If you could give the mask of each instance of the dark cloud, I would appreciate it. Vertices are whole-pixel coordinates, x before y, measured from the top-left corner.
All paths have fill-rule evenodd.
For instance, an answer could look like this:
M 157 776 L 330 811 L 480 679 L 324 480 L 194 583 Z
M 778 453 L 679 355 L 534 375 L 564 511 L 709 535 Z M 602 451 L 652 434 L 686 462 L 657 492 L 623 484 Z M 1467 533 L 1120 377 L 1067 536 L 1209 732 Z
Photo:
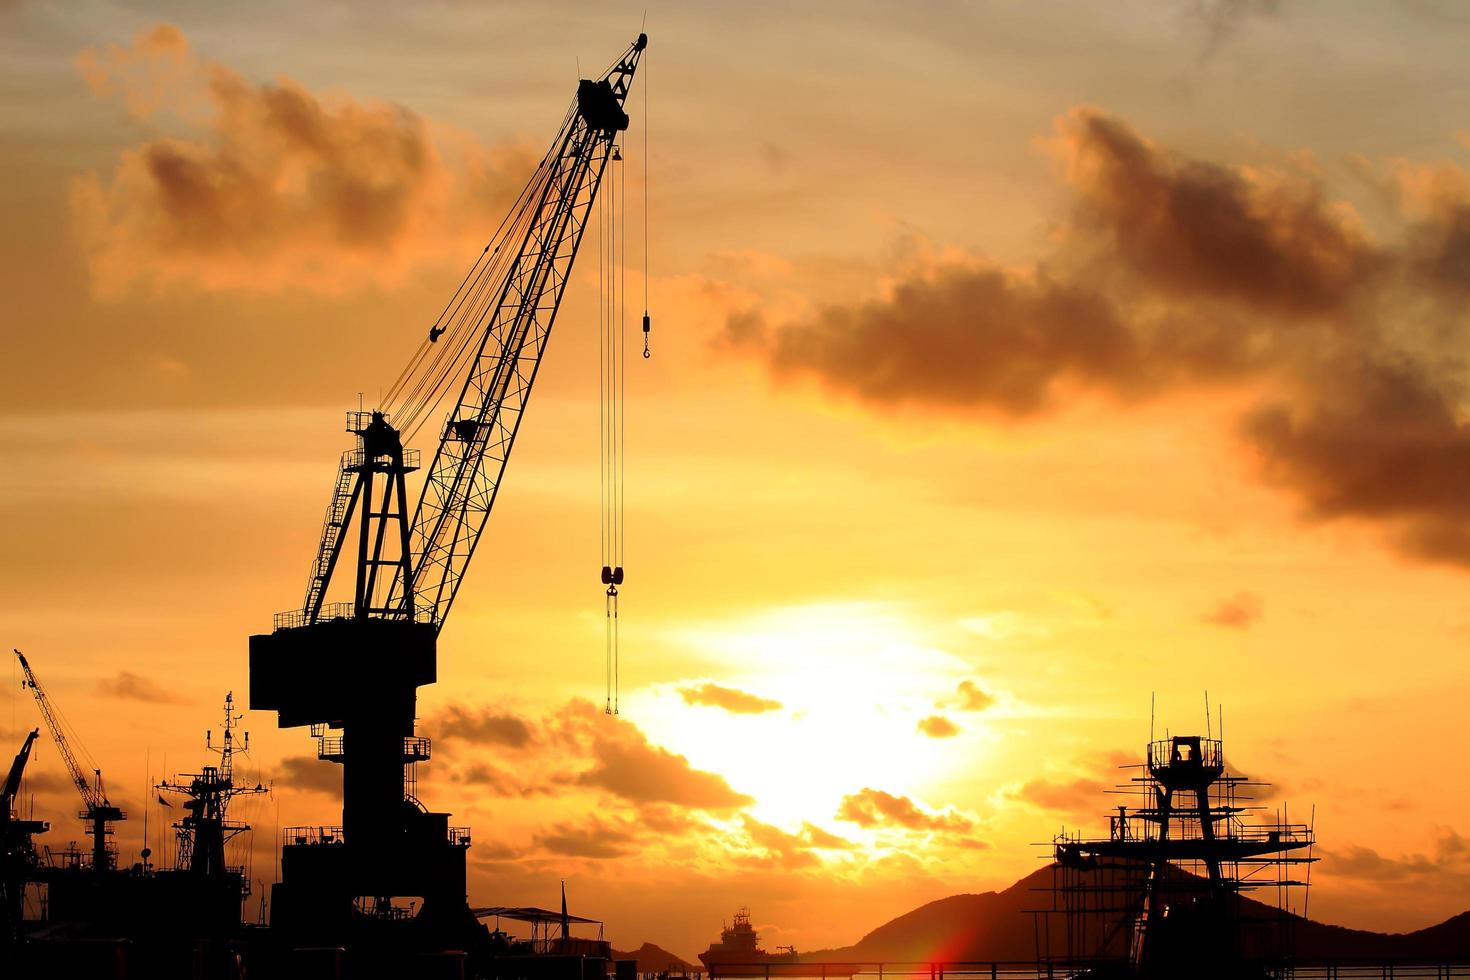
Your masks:
M 595 817 L 580 825 L 567 822 L 555 824 L 549 831 L 537 835 L 534 840 L 537 845 L 552 853 L 572 857 L 601 859 L 625 856 L 637 850 L 635 838 L 630 831 Z
M 963 833 L 974 830 L 977 824 L 973 819 L 954 810 L 935 812 L 922 808 L 911 799 L 868 787 L 843 799 L 836 818 L 867 828 L 882 827 L 895 827 L 917 831 L 941 831 Z
M 693 768 L 685 757 L 650 743 L 638 726 L 621 717 L 609 715 L 585 700 L 575 699 L 549 715 L 533 721 L 497 707 L 451 706 L 424 723 L 424 732 L 452 746 L 449 754 L 459 765 L 450 778 L 502 797 L 556 796 L 582 789 L 606 793 L 638 808 L 651 821 L 669 818 L 679 809 L 718 811 L 736 810 L 754 801 L 733 789 L 721 775 Z M 515 766 L 500 766 L 482 757 L 484 748 L 516 753 Z
M 186 702 L 177 692 L 166 688 L 152 679 L 124 670 L 109 678 L 99 679 L 97 686 L 99 692 L 110 697 L 159 704 L 177 704 Z
M 500 797 L 520 797 L 531 795 L 531 789 L 512 773 L 485 762 L 476 762 L 459 771 L 454 777 L 460 783 L 470 785 Z
M 1077 230 L 1093 233 L 1150 287 L 1190 298 L 1209 297 L 1244 302 L 1254 309 L 1297 315 L 1329 315 L 1343 311 L 1380 262 L 1356 220 L 1327 203 L 1317 183 L 1182 158 L 1160 151 L 1122 120 L 1087 108 L 1071 113 L 1062 123 L 1059 143 L 1077 201 Z
M 138 122 L 148 126 L 161 112 L 176 115 L 192 138 L 161 136 L 122 153 L 111 176 L 87 175 L 72 189 L 73 212 L 97 287 L 111 293 L 137 283 L 262 291 L 288 287 L 331 292 L 460 255 L 471 237 L 480 238 L 518 191 L 533 161 L 520 150 L 487 150 L 461 134 L 436 133 L 429 121 L 405 107 L 317 96 L 289 79 L 254 84 L 227 67 L 199 59 L 177 27 L 161 25 L 138 34 L 131 46 L 84 50 L 76 61 L 79 72 L 96 96 L 121 102 Z
M 1470 565 L 1470 532 L 1464 523 L 1470 515 L 1470 425 L 1462 422 L 1457 399 L 1431 380 L 1424 368 L 1405 362 L 1361 361 L 1338 365 L 1335 379 L 1297 403 L 1278 401 L 1254 410 L 1241 425 L 1246 440 L 1259 451 L 1263 478 L 1298 495 L 1308 519 L 1360 518 L 1392 525 L 1402 548 L 1416 557 Z
M 948 738 L 959 735 L 961 728 L 948 718 L 941 715 L 930 715 L 918 721 L 917 730 L 922 734 L 931 738 Z
M 274 781 L 286 789 L 340 796 L 342 789 L 342 771 L 340 765 L 319 760 L 312 756 L 294 756 L 281 759 Z
M 1246 591 L 1238 591 L 1232 595 L 1221 599 L 1210 609 L 1201 615 L 1201 620 L 1209 624 L 1235 629 L 1247 629 L 1259 621 L 1264 612 L 1264 605 L 1259 595 Z
M 39 794 L 43 795 L 60 794 L 67 795 L 77 792 L 77 788 L 70 779 L 58 773 L 42 769 L 36 769 L 33 765 L 26 768 L 22 789 L 24 794 Z
M 1388 857 L 1369 847 L 1352 844 L 1341 849 L 1321 847 L 1322 871 L 1334 878 L 1349 879 L 1373 885 L 1461 892 L 1470 891 L 1470 841 L 1452 829 L 1446 828 L 1440 831 L 1430 854 L 1417 853 Z
M 1012 416 L 1029 415 L 1050 407 L 1064 383 L 1142 386 L 1144 364 L 1136 337 L 1117 319 L 1109 302 L 1090 290 L 1058 283 L 1043 274 L 1022 278 L 992 266 L 943 267 L 899 282 L 888 297 L 853 306 L 829 306 L 807 320 L 771 328 L 758 313 L 737 314 L 728 321 L 725 337 L 735 347 L 760 351 L 778 376 L 813 376 L 831 388 L 852 394 L 869 403 L 981 408 Z
M 531 724 L 519 716 L 492 708 L 473 709 L 457 705 L 452 705 L 425 724 L 432 730 L 440 737 L 453 740 L 460 740 L 480 746 L 497 746 L 521 750 L 531 743 L 534 736 Z
M 689 808 L 708 810 L 733 810 L 752 803 L 754 799 L 732 789 L 722 775 L 693 768 L 686 758 L 650 744 L 642 734 L 630 725 L 614 720 L 607 731 L 594 734 L 591 747 L 593 767 L 578 774 L 575 781 L 578 785 L 599 788 L 632 803 L 667 803 Z
M 735 714 L 756 714 L 780 710 L 782 706 L 781 702 L 752 694 L 741 690 L 708 682 L 695 687 L 681 687 L 678 692 L 687 704 L 713 706 Z
M 732 348 L 763 359 L 777 379 L 805 377 L 887 412 L 896 407 L 1020 418 L 1037 416 L 1083 391 L 1122 401 L 1194 393 L 1201 385 L 1234 386 L 1258 399 L 1239 421 L 1237 436 L 1256 454 L 1262 479 L 1300 500 L 1306 520 L 1352 520 L 1380 526 L 1400 551 L 1417 558 L 1470 566 L 1470 425 L 1463 423 L 1469 373 L 1457 355 L 1468 326 L 1462 303 L 1470 288 L 1470 173 L 1448 164 L 1400 167 L 1381 183 L 1403 222 L 1383 242 L 1370 238 L 1351 207 L 1330 197 L 1317 170 L 1306 164 L 1272 168 L 1229 166 L 1172 153 L 1152 143 L 1125 122 L 1091 108 L 1065 114 L 1052 144 L 1073 199 L 1049 253 L 1028 266 L 1004 268 L 973 258 L 912 263 L 879 298 L 827 307 L 788 322 L 771 323 L 756 309 L 731 316 L 721 340 Z

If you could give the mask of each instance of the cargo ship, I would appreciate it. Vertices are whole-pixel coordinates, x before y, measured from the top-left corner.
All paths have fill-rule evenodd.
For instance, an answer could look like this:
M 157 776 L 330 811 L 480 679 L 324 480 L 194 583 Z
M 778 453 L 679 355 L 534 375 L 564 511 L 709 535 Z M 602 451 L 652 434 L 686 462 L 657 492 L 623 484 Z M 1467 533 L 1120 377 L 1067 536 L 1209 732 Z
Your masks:
M 799 957 L 793 946 L 779 947 L 780 952 L 772 953 L 760 948 L 758 934 L 750 923 L 749 908 L 741 908 L 734 914 L 733 922 L 722 929 L 720 940 L 698 955 L 700 960 L 710 972 L 711 977 L 749 977 L 777 975 L 791 976 L 796 973 Z

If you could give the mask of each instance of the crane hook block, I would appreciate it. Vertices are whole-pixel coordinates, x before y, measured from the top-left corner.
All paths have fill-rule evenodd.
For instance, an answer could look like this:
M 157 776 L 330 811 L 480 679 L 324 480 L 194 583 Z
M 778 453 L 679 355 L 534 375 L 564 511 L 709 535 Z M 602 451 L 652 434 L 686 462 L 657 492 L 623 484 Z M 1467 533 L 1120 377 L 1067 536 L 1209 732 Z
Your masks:
M 645 359 L 649 359 L 651 355 L 649 344 L 651 329 L 651 322 L 649 314 L 646 310 L 642 319 L 642 329 L 644 336 L 644 346 L 642 355 Z
M 601 580 L 603 584 L 612 585 L 619 585 L 623 584 L 624 578 L 624 571 L 622 567 L 603 566 L 601 572 Z

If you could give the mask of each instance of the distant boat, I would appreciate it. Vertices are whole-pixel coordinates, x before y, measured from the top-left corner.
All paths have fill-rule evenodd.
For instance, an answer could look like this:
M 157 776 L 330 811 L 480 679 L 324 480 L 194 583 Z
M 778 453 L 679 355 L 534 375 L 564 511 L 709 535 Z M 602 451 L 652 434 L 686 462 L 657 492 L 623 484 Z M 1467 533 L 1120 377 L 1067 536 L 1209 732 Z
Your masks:
M 758 934 L 750 923 L 749 908 L 742 908 L 734 914 L 733 922 L 722 930 L 720 940 L 698 956 L 713 978 L 738 977 L 796 977 L 813 975 L 813 967 L 802 964 L 795 948 L 791 946 L 778 947 L 778 952 L 772 953 L 760 948 Z M 854 971 L 843 970 L 839 972 L 828 972 L 828 976 L 851 976 Z

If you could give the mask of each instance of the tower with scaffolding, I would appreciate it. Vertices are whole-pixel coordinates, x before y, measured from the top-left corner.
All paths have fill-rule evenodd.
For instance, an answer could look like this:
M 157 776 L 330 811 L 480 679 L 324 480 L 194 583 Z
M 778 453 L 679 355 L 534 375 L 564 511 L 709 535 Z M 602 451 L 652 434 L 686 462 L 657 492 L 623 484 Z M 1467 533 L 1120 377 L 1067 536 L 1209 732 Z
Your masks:
M 1248 793 L 1266 785 L 1227 770 L 1221 738 L 1176 735 L 1149 741 L 1144 762 L 1127 768 L 1139 772 L 1115 791 L 1133 797 L 1134 805 L 1120 805 L 1109 818 L 1109 836 L 1097 839 L 1063 831 L 1052 843 L 1051 907 L 1037 914 L 1038 950 L 1043 960 L 1074 976 L 1237 978 L 1289 976 L 1292 960 L 1294 923 L 1306 915 L 1315 823 L 1291 823 L 1284 807 L 1268 817 Z

